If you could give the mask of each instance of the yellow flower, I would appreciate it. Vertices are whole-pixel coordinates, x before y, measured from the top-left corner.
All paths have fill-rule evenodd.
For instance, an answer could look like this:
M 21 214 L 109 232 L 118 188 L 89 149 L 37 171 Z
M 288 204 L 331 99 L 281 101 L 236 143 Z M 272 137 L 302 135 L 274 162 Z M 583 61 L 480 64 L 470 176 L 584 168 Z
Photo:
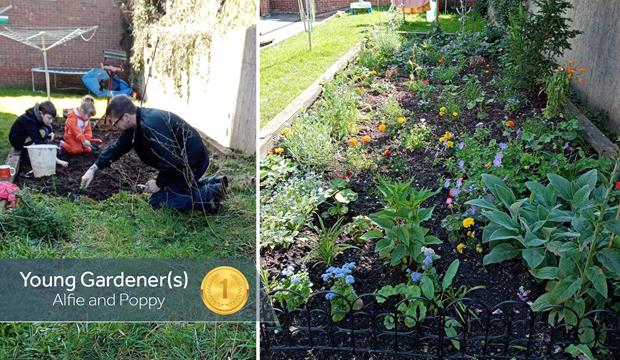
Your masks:
M 445 112 L 439 112 L 439 116 L 442 117 L 445 115 Z
M 439 142 L 442 143 L 444 143 L 446 141 L 445 136 L 443 136 L 439 138 Z
M 399 116 L 401 117 L 397 117 L 397 121 L 399 124 L 403 124 L 405 121 L 406 123 L 406 121 L 405 117 Z
M 454 133 L 449 132 L 445 132 L 444 137 L 445 137 L 447 141 L 448 140 L 452 139 L 454 135 L 452 134 Z
M 457 117 L 458 116 L 458 112 L 453 112 L 452 115 L 453 117 Z
M 447 110 L 445 106 L 441 106 L 443 107 L 440 107 L 440 112 L 446 112 Z
M 277 154 L 281 154 L 285 151 L 284 150 L 282 147 L 278 147 L 274 149 L 274 153 Z
M 378 130 L 381 132 L 385 132 L 386 130 L 386 126 L 385 124 L 381 124 L 378 126 Z
M 370 141 L 371 141 L 371 137 L 368 135 L 364 135 L 361 139 L 362 142 L 366 143 Z
M 353 147 L 357 146 L 358 142 L 358 140 L 354 138 L 352 138 L 347 141 L 347 142 L 349 146 Z
M 465 244 L 461 243 L 459 243 L 456 247 L 457 252 L 460 254 L 462 254 L 465 247 L 466 247 Z
M 447 147 L 449 148 L 453 147 L 454 143 L 453 141 L 447 141 L 446 144 Z
M 478 244 L 476 246 L 476 252 L 481 253 L 483 252 L 483 248 L 482 245 Z
M 377 73 L 375 70 L 373 70 L 369 72 L 369 75 L 373 76 L 378 74 Z
M 281 132 L 284 137 L 288 137 L 289 133 L 290 135 L 291 130 L 290 128 L 286 128 L 281 131 L 283 132 Z
M 466 217 L 462 222 L 464 228 L 468 228 L 472 226 L 475 222 L 473 218 L 471 217 Z

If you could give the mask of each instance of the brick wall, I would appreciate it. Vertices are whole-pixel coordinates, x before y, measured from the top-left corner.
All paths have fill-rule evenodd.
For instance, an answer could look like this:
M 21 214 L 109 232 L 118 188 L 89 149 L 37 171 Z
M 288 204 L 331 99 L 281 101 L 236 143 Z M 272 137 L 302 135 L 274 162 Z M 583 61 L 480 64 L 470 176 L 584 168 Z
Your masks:
M 103 59 L 103 50 L 107 49 L 116 50 L 122 49 L 119 43 L 122 37 L 123 29 L 121 13 L 116 0 L 4 0 L 2 6 L 13 5 L 12 9 L 2 15 L 9 15 L 10 23 L 7 27 L 32 27 L 36 28 L 55 27 L 85 27 L 98 25 L 99 27 L 95 35 L 89 42 L 85 42 L 79 37 L 48 51 L 48 67 L 98 67 Z M 4 37 L 0 37 L 0 86 L 13 87 L 31 87 L 31 67 L 43 67 L 43 55 L 41 51 Z M 59 84 L 81 84 L 78 76 L 59 76 Z M 45 88 L 45 77 L 43 73 L 35 73 L 35 82 L 39 90 Z M 50 75 L 50 81 L 54 80 Z
M 298 0 L 261 0 L 261 16 L 263 16 L 263 3 L 267 3 L 266 5 L 270 12 L 289 13 L 294 13 L 298 12 Z M 316 12 L 320 14 L 333 11 L 345 9 L 349 8 L 350 3 L 357 0 L 315 0 L 316 4 Z M 390 0 L 371 0 L 373 6 L 390 6 Z M 447 2 L 448 8 L 460 7 L 460 0 L 448 0 Z M 477 0 L 464 0 L 470 6 L 474 6 Z M 440 0 L 441 7 L 440 11 L 444 10 L 446 0 Z
M 270 15 L 270 0 L 260 0 L 260 15 L 261 17 Z

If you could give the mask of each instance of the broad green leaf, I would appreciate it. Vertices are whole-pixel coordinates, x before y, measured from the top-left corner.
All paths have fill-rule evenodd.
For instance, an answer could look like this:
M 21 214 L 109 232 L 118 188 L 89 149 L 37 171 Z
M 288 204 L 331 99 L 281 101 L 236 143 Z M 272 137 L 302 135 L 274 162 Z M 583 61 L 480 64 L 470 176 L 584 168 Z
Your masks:
M 545 187 L 541 184 L 537 182 L 531 181 L 529 181 L 525 183 L 526 188 L 533 194 L 536 200 L 544 205 L 547 205 L 544 197 L 544 193 Z
M 377 229 L 374 229 L 369 231 L 360 237 L 360 239 L 365 240 L 372 240 L 383 237 L 383 232 Z
M 524 249 L 522 252 L 522 256 L 527 263 L 530 269 L 533 269 L 537 267 L 541 264 L 544 259 L 544 253 L 542 249 L 538 248 L 530 248 L 528 249 Z
M 384 228 L 390 228 L 394 227 L 394 223 L 390 218 L 390 217 L 389 213 L 382 211 L 375 213 L 368 216 L 368 218 L 374 222 L 378 225 Z
M 572 327 L 577 325 L 578 319 L 577 315 L 576 314 L 572 309 L 574 308 L 573 307 L 570 300 L 573 300 L 571 299 L 570 299 L 566 301 L 565 305 L 566 305 L 562 310 L 562 314 L 564 318 L 565 323 L 570 326 Z
M 423 208 L 419 210 L 419 221 L 422 222 L 429 220 L 432 216 L 432 215 L 434 208 L 435 207 L 430 207 L 432 208 Z
M 468 201 L 464 204 L 480 207 L 478 208 L 489 210 L 499 211 L 499 208 L 493 203 L 485 199 L 476 199 Z
M 556 304 L 560 304 L 564 302 L 575 294 L 579 290 L 581 283 L 581 279 L 571 276 L 560 280 L 556 285 L 550 293 L 552 301 Z
M 572 199 L 572 195 L 571 184 L 568 180 L 563 177 L 559 175 L 550 173 L 551 174 L 547 174 L 547 178 L 548 178 L 556 193 L 563 199 L 570 202 Z
M 483 184 L 484 182 L 486 188 L 497 198 L 499 198 L 495 187 L 496 185 L 505 186 L 504 182 L 499 177 L 489 174 L 483 174 L 482 176 Z
M 492 222 L 504 227 L 505 228 L 511 230 L 518 231 L 519 225 L 509 216 L 505 213 L 498 211 L 486 211 L 482 214 Z
M 589 185 L 585 185 L 582 187 L 574 193 L 571 204 L 571 208 L 574 209 L 579 209 L 582 205 L 586 203 L 593 188 L 590 188 Z
M 586 275 L 591 282 L 595 289 L 605 298 L 607 297 L 607 279 L 605 279 L 605 274 L 603 274 L 603 270 L 597 266 L 590 266 L 586 272 Z
M 586 344 L 581 344 L 577 345 L 571 344 L 565 350 L 565 352 L 571 355 L 575 358 L 580 356 L 580 355 L 584 356 L 586 360 L 596 360 L 596 359 Z
M 531 307 L 532 311 L 538 312 L 544 310 L 546 310 L 553 305 L 551 301 L 550 293 L 545 293 L 539 297 L 535 300 Z
M 335 194 L 334 198 L 339 202 L 345 204 L 347 204 L 353 201 L 357 200 L 358 196 L 355 192 L 349 189 L 345 189 Z
M 495 192 L 497 196 L 502 203 L 506 208 L 506 209 L 510 209 L 511 205 L 515 203 L 516 202 L 516 198 L 514 194 L 510 189 L 503 185 L 496 184 L 495 187 Z
M 435 293 L 434 285 L 432 280 L 427 276 L 423 276 L 421 282 L 421 286 L 422 294 L 428 299 L 434 299 Z
M 437 237 L 435 236 L 426 236 L 424 239 L 424 243 L 427 245 L 438 245 L 443 243 L 443 241 Z
M 587 172 L 582 175 L 576 180 L 574 182 L 576 186 L 576 188 L 581 188 L 584 186 L 588 186 L 592 189 L 595 189 L 598 177 L 598 173 L 596 169 L 594 169 Z
M 555 280 L 559 279 L 559 268 L 555 267 L 543 267 L 539 269 L 533 269 L 529 270 L 532 275 L 536 278 L 540 280 L 546 279 L 549 280 Z
M 524 238 L 525 245 L 530 248 L 535 247 L 537 247 L 543 245 L 546 241 L 542 239 L 541 239 L 535 234 L 531 232 L 527 232 Z
M 556 192 L 551 184 L 550 184 L 545 187 L 544 196 L 545 201 L 546 205 L 550 207 L 556 204 L 557 200 L 557 192 Z
M 445 274 L 442 281 L 442 286 L 443 290 L 445 290 L 450 287 L 457 272 L 459 267 L 460 263 L 459 259 L 455 259 L 450 265 Z
M 391 254 L 391 260 L 390 262 L 392 266 L 399 264 L 406 253 L 406 249 L 403 245 L 399 245 L 394 248 L 394 249 Z
M 580 323 L 578 332 L 580 341 L 583 344 L 593 344 L 595 340 L 595 333 L 594 326 L 591 320 L 587 318 L 583 318 Z
M 528 199 L 520 199 L 512 204 L 509 208 L 510 213 L 513 218 L 513 219 L 517 219 L 519 215 L 521 208 L 522 207 L 524 203 L 528 201 Z
M 517 231 L 511 230 L 505 229 L 507 228 L 500 227 L 490 235 L 489 241 L 494 241 L 508 239 L 516 239 L 520 241 L 521 242 L 519 234 Z
M 488 225 L 484 227 L 482 237 L 482 242 L 487 244 L 490 240 L 491 235 L 497 230 L 503 228 L 493 223 L 489 223 Z
M 598 252 L 597 258 L 605 268 L 611 272 L 614 276 L 620 276 L 620 249 L 606 248 Z
M 387 238 L 386 238 L 379 240 L 375 246 L 375 252 L 379 253 L 382 257 L 386 255 L 385 253 L 390 250 L 393 246 L 394 245 L 392 240 Z
M 460 341 L 458 337 L 457 329 L 456 328 L 461 326 L 457 320 L 453 319 L 450 319 L 445 322 L 445 332 L 447 336 L 450 340 L 455 349 L 460 350 Z
M 606 221 L 604 225 L 606 230 L 614 234 L 619 235 L 620 235 L 620 219 L 612 219 L 614 220 L 610 220 Z
M 559 263 L 560 275 L 561 278 L 573 275 L 573 274 L 577 274 L 579 273 L 576 265 L 574 260 L 567 256 L 561 256 L 560 259 Z
M 483 259 L 483 265 L 487 265 L 497 263 L 514 258 L 519 254 L 520 250 L 514 247 L 508 243 L 502 243 L 492 248 L 489 254 L 485 255 Z

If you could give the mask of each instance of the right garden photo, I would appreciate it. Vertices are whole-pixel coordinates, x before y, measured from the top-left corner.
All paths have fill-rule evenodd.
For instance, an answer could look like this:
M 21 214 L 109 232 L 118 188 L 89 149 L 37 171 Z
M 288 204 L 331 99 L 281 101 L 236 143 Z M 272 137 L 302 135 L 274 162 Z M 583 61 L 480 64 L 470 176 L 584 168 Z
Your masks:
M 620 359 L 620 104 L 620 3 L 612 1 L 540 0 L 461 0 L 297 1 L 261 0 L 259 23 L 260 125 L 258 143 L 260 155 L 260 274 L 266 295 L 262 301 L 263 310 L 275 316 L 260 323 L 260 355 L 269 359 Z

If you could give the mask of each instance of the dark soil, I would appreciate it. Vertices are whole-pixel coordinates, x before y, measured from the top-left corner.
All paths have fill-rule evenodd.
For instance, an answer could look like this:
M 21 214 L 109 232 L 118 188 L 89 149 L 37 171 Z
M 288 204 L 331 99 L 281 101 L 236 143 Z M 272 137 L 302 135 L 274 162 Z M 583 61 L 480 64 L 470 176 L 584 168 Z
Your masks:
M 81 178 L 91 165 L 95 163 L 101 151 L 115 142 L 120 133 L 113 131 L 102 131 L 93 129 L 93 137 L 104 140 L 98 151 L 86 154 L 76 155 L 61 154 L 57 157 L 70 163 L 67 168 L 57 165 L 55 176 L 36 178 L 31 174 L 27 174 L 31 171 L 31 166 L 27 155 L 22 157 L 22 161 L 16 183 L 22 188 L 26 187 L 44 193 L 61 196 L 66 196 L 71 192 L 77 192 L 80 186 Z M 143 164 L 134 151 L 131 151 L 113 163 L 111 167 L 97 171 L 94 180 L 87 189 L 80 194 L 96 200 L 103 200 L 108 198 L 121 190 L 138 191 L 137 186 L 155 177 L 157 171 Z M 54 124 L 55 138 L 53 143 L 57 145 L 63 138 L 64 124 Z

